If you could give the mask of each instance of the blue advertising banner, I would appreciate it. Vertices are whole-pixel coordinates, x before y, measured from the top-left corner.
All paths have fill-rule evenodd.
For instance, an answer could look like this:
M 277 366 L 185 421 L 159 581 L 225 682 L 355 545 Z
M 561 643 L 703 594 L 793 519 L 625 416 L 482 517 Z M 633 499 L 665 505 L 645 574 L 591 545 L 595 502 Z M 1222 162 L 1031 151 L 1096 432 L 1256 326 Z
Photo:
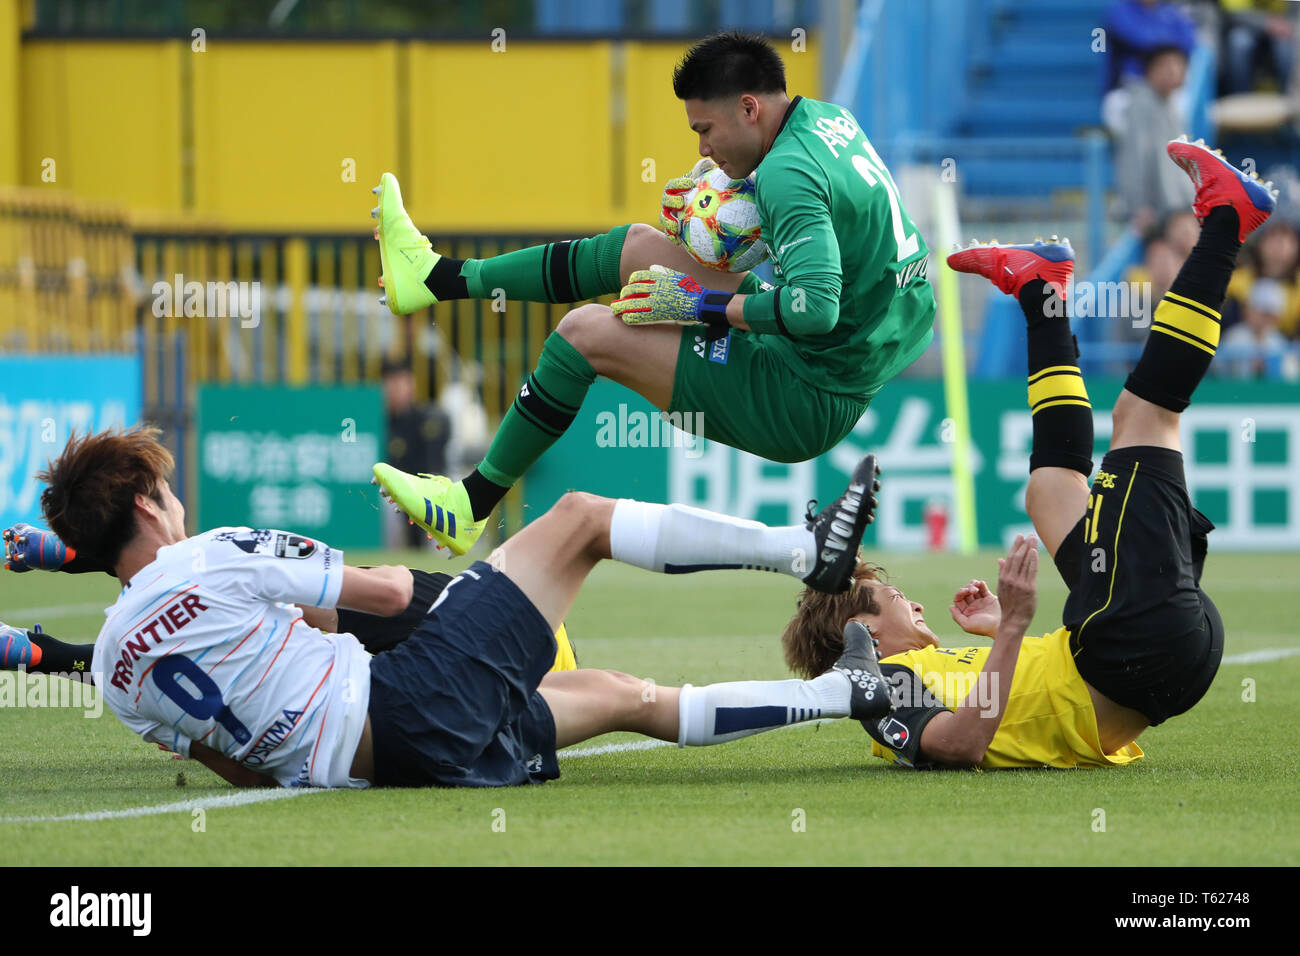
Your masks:
M 62 449 L 73 431 L 80 433 L 137 424 L 142 412 L 141 363 L 136 356 L 11 356 L 0 358 L 0 528 L 22 521 L 41 524 L 39 496 L 42 486 L 35 477 Z

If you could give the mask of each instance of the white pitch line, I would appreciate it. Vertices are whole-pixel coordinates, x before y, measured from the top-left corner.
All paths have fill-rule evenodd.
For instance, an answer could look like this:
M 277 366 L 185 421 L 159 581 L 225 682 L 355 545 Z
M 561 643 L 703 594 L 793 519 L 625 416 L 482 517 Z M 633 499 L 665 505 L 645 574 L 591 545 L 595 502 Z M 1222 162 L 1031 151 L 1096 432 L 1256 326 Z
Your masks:
M 100 602 L 30 608 L 6 609 L 6 616 L 11 620 L 19 622 L 25 622 L 32 619 L 46 618 L 59 619 L 94 612 L 102 612 L 110 605 Z
M 647 750 L 665 747 L 676 746 L 674 742 L 654 739 L 648 740 L 617 743 L 593 747 L 575 749 L 571 748 L 560 751 L 557 755 L 562 758 L 581 757 L 586 757 L 618 752 Z
M 1300 647 L 1281 647 L 1279 648 L 1268 648 L 1226 656 L 1221 659 L 1221 665 L 1250 664 L 1274 661 L 1300 655 Z
M 93 821 L 132 818 L 171 813 L 191 811 L 195 809 L 220 809 L 275 800 L 286 799 L 323 791 L 311 788 L 288 788 L 244 791 L 232 794 L 219 795 L 160 805 L 137 807 L 119 810 L 104 810 L 53 816 L 1 817 L 0 823 L 38 823 L 80 821 Z

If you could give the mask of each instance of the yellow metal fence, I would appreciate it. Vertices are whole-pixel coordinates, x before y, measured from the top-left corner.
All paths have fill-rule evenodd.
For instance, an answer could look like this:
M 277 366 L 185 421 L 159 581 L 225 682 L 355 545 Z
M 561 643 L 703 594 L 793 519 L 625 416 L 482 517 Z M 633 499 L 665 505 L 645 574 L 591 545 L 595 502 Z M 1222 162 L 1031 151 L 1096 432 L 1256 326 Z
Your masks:
M 407 358 L 415 375 L 417 400 L 434 399 L 448 382 L 460 382 L 476 394 L 492 423 L 499 421 L 542 347 L 542 342 L 570 306 L 509 302 L 498 312 L 491 301 L 456 301 L 398 318 L 380 304 L 378 245 L 369 234 L 317 234 L 239 233 L 204 224 L 134 227 L 121 209 L 56 198 L 41 190 L 0 191 L 0 347 L 7 353 L 129 353 L 141 356 L 144 416 L 162 426 L 178 463 L 178 482 L 192 497 L 196 483 L 192 418 L 196 385 L 207 383 L 321 384 L 377 382 L 384 358 Z M 457 258 L 488 257 L 556 238 L 554 236 L 430 236 L 438 250 Z

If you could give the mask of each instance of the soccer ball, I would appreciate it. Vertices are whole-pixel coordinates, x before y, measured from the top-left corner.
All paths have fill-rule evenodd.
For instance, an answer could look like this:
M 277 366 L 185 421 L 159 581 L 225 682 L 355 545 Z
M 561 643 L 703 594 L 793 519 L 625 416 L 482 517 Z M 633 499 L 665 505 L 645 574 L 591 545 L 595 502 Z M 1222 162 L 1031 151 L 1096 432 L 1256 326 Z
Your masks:
M 760 222 L 754 184 L 749 180 L 731 180 L 721 169 L 715 168 L 701 178 L 693 189 L 683 195 L 684 207 L 679 217 L 683 244 L 691 256 L 703 265 L 722 271 L 736 273 L 750 270 L 768 258 L 769 250 L 760 237 Z

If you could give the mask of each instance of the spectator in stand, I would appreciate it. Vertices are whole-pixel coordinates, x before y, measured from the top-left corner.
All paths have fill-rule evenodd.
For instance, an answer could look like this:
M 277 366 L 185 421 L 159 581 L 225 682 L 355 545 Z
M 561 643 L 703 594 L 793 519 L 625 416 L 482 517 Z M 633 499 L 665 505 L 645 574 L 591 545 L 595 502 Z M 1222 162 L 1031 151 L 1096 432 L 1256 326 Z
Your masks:
M 446 451 L 451 428 L 447 414 L 434 403 L 415 403 L 415 383 L 411 367 L 403 361 L 385 359 L 381 371 L 387 422 L 387 446 L 385 460 L 402 470 L 442 472 L 446 465 Z M 420 547 L 428 545 L 424 530 L 407 522 L 404 515 L 396 516 L 385 508 L 387 543 L 389 547 Z
M 1113 90 L 1128 81 L 1142 79 L 1149 56 L 1154 50 L 1173 47 L 1182 51 L 1185 59 L 1189 57 L 1196 44 L 1195 26 L 1191 18 L 1180 8 L 1163 0 L 1119 0 L 1108 12 L 1105 23 L 1108 58 L 1106 90 Z
M 1193 212 L 1186 209 L 1172 213 L 1165 221 L 1162 232 L 1165 239 L 1171 246 L 1180 264 L 1187 259 L 1200 236 L 1200 224 Z
M 1195 188 L 1177 164 L 1168 163 L 1163 151 L 1165 143 L 1186 132 L 1185 120 L 1173 97 L 1186 77 L 1187 56 L 1180 47 L 1163 45 L 1148 52 L 1144 77 L 1126 84 L 1127 100 L 1115 149 L 1116 179 L 1127 217 L 1135 231 L 1143 234 L 1175 210 L 1186 210 L 1192 201 Z
M 1297 4 L 1291 0 L 1220 0 L 1224 12 L 1221 48 L 1222 67 L 1220 89 L 1223 94 L 1249 93 L 1256 90 L 1257 77 L 1263 72 L 1270 88 L 1284 93 L 1289 84 L 1293 64 Z
M 1294 227 L 1283 221 L 1270 222 L 1258 235 L 1258 239 L 1233 274 L 1223 312 L 1223 327 L 1227 329 L 1244 317 L 1244 307 L 1256 284 L 1266 280 L 1276 283 L 1284 294 L 1284 302 L 1279 314 L 1278 330 L 1286 337 L 1295 338 L 1300 335 L 1300 239 Z
M 1256 280 L 1242 310 L 1243 320 L 1222 334 L 1220 346 L 1221 357 L 1218 366 L 1226 377 L 1245 380 L 1261 379 L 1269 376 L 1278 368 L 1284 377 L 1294 377 L 1294 361 L 1288 362 L 1288 342 L 1278 328 L 1278 320 L 1285 306 L 1286 294 L 1279 282 L 1269 279 Z

